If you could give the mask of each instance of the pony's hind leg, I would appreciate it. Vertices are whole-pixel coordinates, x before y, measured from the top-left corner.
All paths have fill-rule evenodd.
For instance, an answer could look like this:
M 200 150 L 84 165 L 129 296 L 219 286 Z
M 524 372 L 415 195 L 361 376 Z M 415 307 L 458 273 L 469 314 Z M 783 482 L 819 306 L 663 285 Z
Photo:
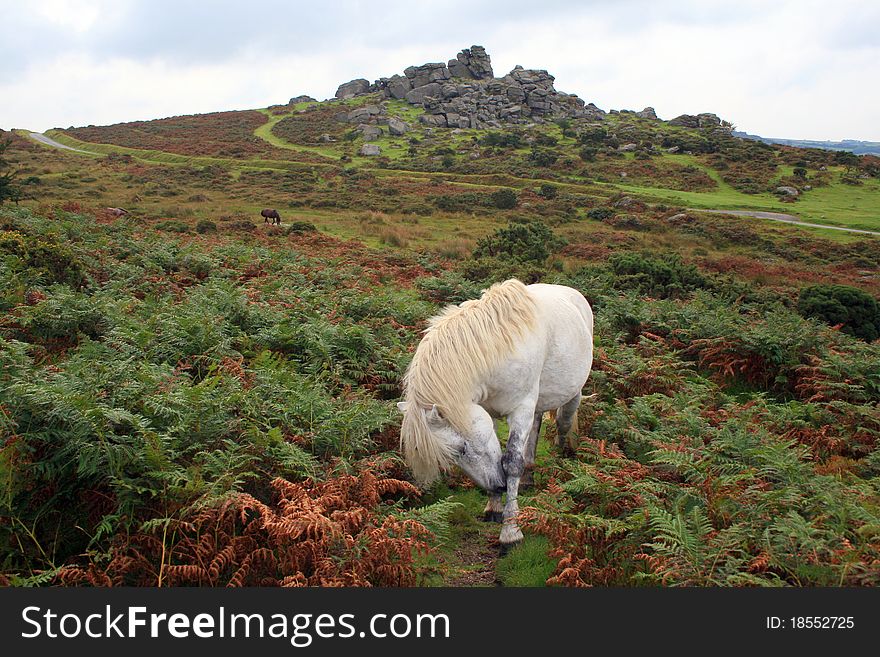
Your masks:
M 502 522 L 502 512 L 503 508 L 502 503 L 502 497 L 500 493 L 499 494 L 491 493 L 484 511 L 483 519 L 487 522 L 494 522 L 498 523 Z
M 577 430 L 577 413 L 581 398 L 581 394 L 579 393 L 557 410 L 556 418 L 557 428 L 557 446 L 564 455 L 569 456 L 573 456 L 575 452 L 575 441 L 574 434 Z

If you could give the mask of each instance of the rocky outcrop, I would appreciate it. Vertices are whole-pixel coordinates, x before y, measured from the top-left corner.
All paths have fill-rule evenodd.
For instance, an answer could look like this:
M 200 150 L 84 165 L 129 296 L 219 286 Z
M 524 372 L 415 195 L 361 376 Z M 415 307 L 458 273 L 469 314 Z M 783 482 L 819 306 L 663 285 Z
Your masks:
M 468 49 L 463 50 L 453 59 L 449 61 L 447 66 L 453 77 L 467 79 L 475 79 L 479 80 L 490 79 L 494 77 L 494 75 L 489 55 L 486 52 L 484 47 L 475 45 Z
M 387 99 L 401 99 L 426 111 L 419 119 L 423 124 L 434 127 L 468 128 L 500 127 L 504 123 L 527 123 L 560 118 L 585 118 L 601 120 L 605 113 L 593 104 L 587 105 L 579 97 L 557 91 L 554 87 L 554 77 L 544 70 L 526 69 L 518 65 L 505 76 L 495 79 L 490 58 L 483 47 L 475 45 L 460 52 L 446 64 L 437 62 L 408 67 L 400 74 L 377 80 L 371 85 L 365 85 L 366 80 L 354 80 L 340 86 L 335 97 L 344 98 L 366 93 L 382 92 Z M 344 118 L 350 122 L 362 122 L 362 116 Z
M 647 119 L 656 120 L 658 119 L 654 108 L 649 106 L 640 111 L 635 113 L 638 117 Z
M 364 143 L 359 152 L 363 156 L 377 156 L 381 154 L 381 150 L 378 145 L 369 143 Z
M 306 102 L 315 103 L 318 101 L 310 96 L 306 95 L 298 95 L 300 96 L 292 97 L 289 101 L 288 105 L 293 105 Z
M 371 84 L 365 79 L 362 78 L 349 81 L 340 85 L 337 90 L 335 96 L 338 99 L 344 99 L 351 98 L 369 91 Z
M 715 113 L 702 113 L 697 115 L 692 115 L 684 114 L 674 118 L 669 121 L 669 125 L 679 126 L 689 128 L 716 128 L 730 132 L 732 129 L 732 125 L 726 121 L 722 121 Z

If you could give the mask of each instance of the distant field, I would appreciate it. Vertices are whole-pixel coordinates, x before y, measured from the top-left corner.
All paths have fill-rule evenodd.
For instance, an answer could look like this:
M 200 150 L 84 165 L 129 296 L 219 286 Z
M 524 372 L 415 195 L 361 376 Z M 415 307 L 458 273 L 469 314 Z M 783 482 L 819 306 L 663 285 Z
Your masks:
M 880 230 L 880 180 L 871 177 L 854 185 L 841 182 L 846 168 L 835 165 L 829 153 L 821 171 L 809 172 L 804 182 L 817 181 L 812 190 L 803 191 L 796 202 L 786 203 L 769 191 L 752 192 L 756 189 L 804 183 L 792 177 L 797 149 L 773 151 L 754 142 L 745 142 L 743 154 L 727 160 L 715 155 L 659 153 L 645 158 L 629 152 L 615 158 L 605 155 L 578 166 L 580 143 L 555 124 L 541 128 L 549 145 L 557 153 L 555 165 L 538 167 L 532 159 L 536 147 L 523 144 L 511 149 L 480 147 L 480 131 L 444 131 L 437 136 L 418 124 L 418 111 L 402 101 L 388 101 L 388 113 L 409 122 L 413 131 L 402 137 L 384 136 L 375 142 L 383 151 L 380 159 L 359 156 L 360 139 L 353 137 L 353 126 L 336 122 L 335 115 L 376 99 L 365 97 L 308 110 L 310 103 L 243 112 L 229 112 L 51 132 L 59 142 L 105 153 L 123 153 L 149 163 L 191 166 L 225 166 L 237 177 L 242 169 L 296 171 L 302 162 L 315 167 L 345 168 L 352 165 L 385 178 L 418 176 L 478 189 L 495 189 L 500 184 L 518 188 L 554 184 L 573 193 L 606 198 L 623 193 L 658 204 L 709 209 L 754 209 L 792 214 L 807 222 L 871 230 Z M 606 119 L 606 129 L 624 131 L 628 136 L 619 141 L 645 139 L 686 144 L 694 137 L 686 130 L 620 115 Z M 332 143 L 317 144 L 319 133 L 331 134 Z M 846 240 L 848 236 L 824 232 L 833 239 Z

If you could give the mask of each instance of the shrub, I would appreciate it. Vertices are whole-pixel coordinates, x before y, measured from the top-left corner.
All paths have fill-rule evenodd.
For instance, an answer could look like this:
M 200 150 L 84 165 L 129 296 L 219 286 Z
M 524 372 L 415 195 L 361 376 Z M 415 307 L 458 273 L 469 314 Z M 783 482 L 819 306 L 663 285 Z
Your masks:
M 507 227 L 498 229 L 494 234 L 483 238 L 478 243 L 474 253 L 476 257 L 493 257 L 505 255 L 519 261 L 539 263 L 544 263 L 548 257 L 566 244 L 565 240 L 555 235 L 547 225 L 539 221 L 523 223 L 509 223 Z
M 607 132 L 602 126 L 594 126 L 587 128 L 578 133 L 578 140 L 581 144 L 585 145 L 594 144 L 592 145 L 602 144 L 607 137 Z
M 217 227 L 215 222 L 208 220 L 202 219 L 197 222 L 195 229 L 197 233 L 202 234 L 210 232 L 217 232 Z
M 479 142 L 485 146 L 513 148 L 518 148 L 522 146 L 522 138 L 520 134 L 512 132 L 488 132 Z
M 480 287 L 457 273 L 448 271 L 436 276 L 417 279 L 416 285 L 424 297 L 433 302 L 446 304 L 453 303 L 457 304 L 469 299 L 477 298 L 480 294 Z
M 516 193 L 510 189 L 501 189 L 491 194 L 491 201 L 493 206 L 499 209 L 511 209 L 517 206 L 518 199 Z
M 615 210 L 609 208 L 603 207 L 598 208 L 593 208 L 587 212 L 587 217 L 596 220 L 603 221 L 610 218 L 615 214 Z
M 56 237 L 49 235 L 34 236 L 16 231 L 0 231 L 0 255 L 15 255 L 23 266 L 30 270 L 29 274 L 34 275 L 46 284 L 63 283 L 75 289 L 82 287 L 86 280 L 86 272 L 84 264 L 68 245 L 59 242 Z
M 579 150 L 579 156 L 582 160 L 586 162 L 590 162 L 594 161 L 597 153 L 598 153 L 598 149 L 592 146 L 585 146 Z
M 557 197 L 558 193 L 558 188 L 551 183 L 541 183 L 539 194 L 544 198 L 549 200 Z
M 534 140 L 534 144 L 541 146 L 547 146 L 551 147 L 558 144 L 558 139 L 551 135 L 543 134 L 543 133 L 536 136 Z
M 313 223 L 304 221 L 293 221 L 287 229 L 287 235 L 296 234 L 300 234 L 313 232 L 317 232 L 317 228 Z
M 642 293 L 661 298 L 680 298 L 690 291 L 707 286 L 707 279 L 692 265 L 685 264 L 677 254 L 655 257 L 633 253 L 622 253 L 611 256 L 610 264 L 616 277 L 615 286 L 624 289 L 635 289 Z
M 487 205 L 486 199 L 480 194 L 473 192 L 451 195 L 439 195 L 432 200 L 439 209 L 450 212 L 454 212 L 469 211 L 477 207 L 483 207 Z
M 542 148 L 534 145 L 529 156 L 529 160 L 538 166 L 543 167 L 549 167 L 556 163 L 558 156 L 556 152 L 548 148 Z
M 190 233 L 190 228 L 186 223 L 174 220 L 167 220 L 159 222 L 155 225 L 155 229 L 169 232 L 184 233 Z
M 831 325 L 841 325 L 844 332 L 866 341 L 870 342 L 880 337 L 880 304 L 869 294 L 857 288 L 843 285 L 816 285 L 802 289 L 798 302 L 798 311 L 802 316 L 818 319 Z

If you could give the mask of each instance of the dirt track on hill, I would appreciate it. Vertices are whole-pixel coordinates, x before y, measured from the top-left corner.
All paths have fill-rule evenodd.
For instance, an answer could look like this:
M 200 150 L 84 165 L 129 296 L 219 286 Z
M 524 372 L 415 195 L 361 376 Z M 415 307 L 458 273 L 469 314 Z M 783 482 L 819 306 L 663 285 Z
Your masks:
M 842 231 L 847 232 L 880 236 L 880 232 L 867 230 L 820 224 L 805 222 L 793 215 L 781 213 L 762 211 L 740 210 L 714 210 L 695 208 L 687 208 L 691 211 L 715 214 L 742 216 L 753 217 L 802 226 Z
M 42 133 L 30 132 L 29 137 L 45 145 L 61 149 L 82 153 L 95 154 L 89 151 L 75 148 L 68 146 L 56 141 Z

